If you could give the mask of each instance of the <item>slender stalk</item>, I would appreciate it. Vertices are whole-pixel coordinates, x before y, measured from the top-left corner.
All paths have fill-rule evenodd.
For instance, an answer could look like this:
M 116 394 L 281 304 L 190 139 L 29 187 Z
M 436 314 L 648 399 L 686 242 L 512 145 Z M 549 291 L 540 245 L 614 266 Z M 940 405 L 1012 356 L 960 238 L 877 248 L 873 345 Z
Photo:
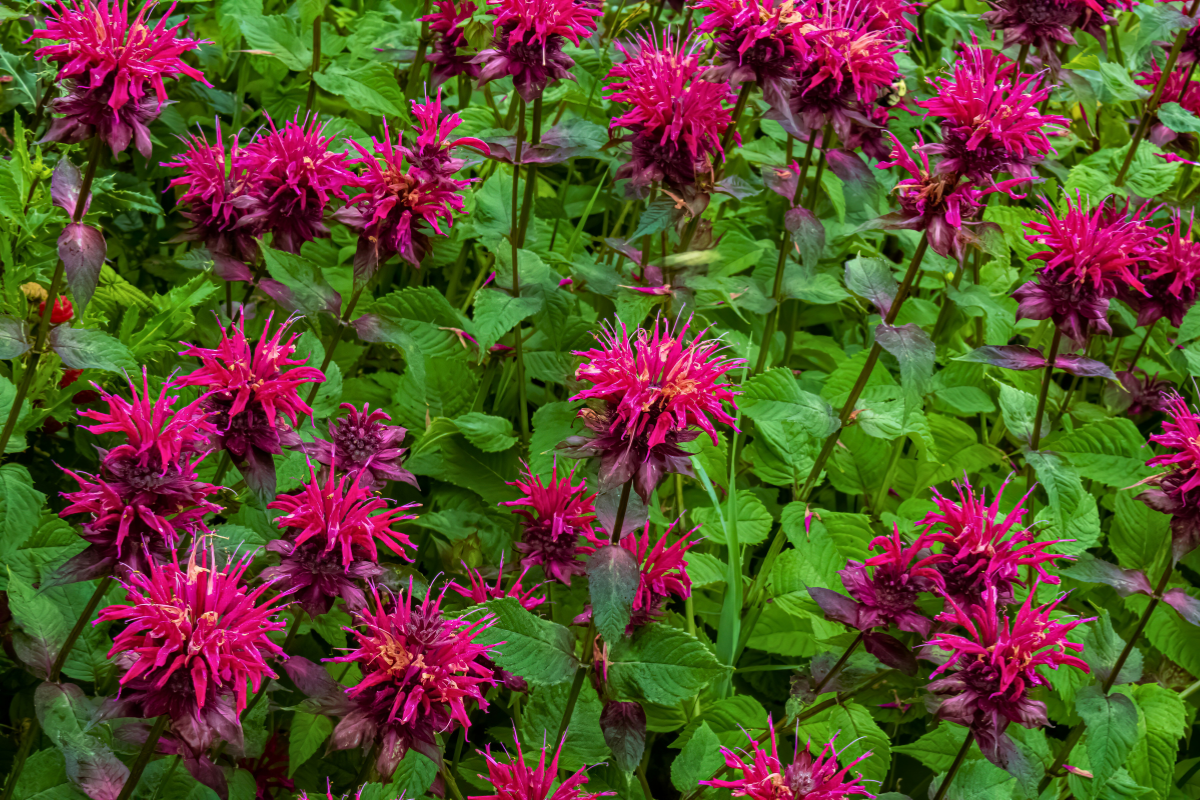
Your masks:
M 427 49 L 430 41 L 429 21 L 422 21 L 422 25 L 418 48 L 408 74 L 405 91 L 405 99 L 412 99 L 420 82 L 420 78 L 426 58 Z M 430 9 L 430 0 L 424 0 L 421 17 L 428 16 Z
M 1149 128 L 1151 120 L 1161 100 L 1166 83 L 1172 73 L 1179 55 L 1190 31 L 1190 27 L 1184 27 L 1178 32 L 1153 94 L 1147 102 L 1123 163 L 1114 182 L 1118 187 L 1123 185 L 1128 171 L 1142 140 Z M 1200 0 L 1194 0 L 1187 15 L 1194 17 L 1200 7 Z
M 1181 700 L 1185 700 L 1198 690 L 1200 690 L 1200 679 L 1187 687 L 1179 693 L 1179 697 Z
M 519 256 L 520 241 L 519 220 L 519 179 L 526 110 L 524 101 L 518 93 L 514 99 L 519 107 L 514 160 L 511 205 L 511 227 L 510 231 L 512 274 L 512 289 L 514 297 L 520 297 Z M 525 370 L 521 327 L 519 322 L 514 332 L 514 342 L 517 384 L 518 388 L 518 419 L 523 444 L 527 446 L 530 438 L 530 428 L 527 410 Z
M 313 25 L 312 42 L 313 58 L 310 70 L 310 80 L 306 98 L 305 115 L 306 120 L 314 106 L 317 89 L 315 75 L 320 71 L 321 63 L 321 45 L 322 21 L 320 15 L 314 21 Z
M 1056 325 L 1049 349 L 1043 374 L 1043 379 L 1036 410 L 1030 444 L 1031 451 L 1037 451 L 1040 443 L 1042 428 L 1042 422 L 1054 368 L 1062 336 L 1061 331 Z M 1027 492 L 1032 489 L 1033 481 L 1033 470 L 1031 464 L 1026 465 Z
M 1119 23 L 1115 20 L 1109 27 L 1110 39 L 1115 56 L 1119 65 L 1125 67 L 1125 61 L 1120 42 L 1119 33 Z
M 1152 333 L 1159 320 L 1155 319 L 1147 328 L 1144 336 L 1129 364 L 1128 371 L 1133 372 L 1136 366 L 1138 361 L 1145 350 Z
M 145 769 L 152 757 L 162 736 L 165 731 L 170 718 L 164 714 L 156 719 L 147 739 L 130 769 L 130 773 L 123 786 L 117 800 L 129 800 Z
M 304 609 L 300 607 L 285 637 L 282 649 L 286 654 L 291 648 L 305 615 Z M 271 682 L 270 677 L 264 677 L 259 689 L 247 705 L 243 716 L 249 713 L 265 695 Z
M 325 348 L 325 352 L 320 370 L 323 374 L 333 359 L 333 354 L 349 324 L 350 317 L 354 310 L 365 288 L 365 283 L 354 289 L 352 296 L 338 324 L 330 341 Z M 315 382 L 310 390 L 307 400 L 307 405 L 311 406 L 319 392 L 320 384 Z M 298 421 L 297 428 L 303 418 Z
M 723 133 L 721 143 L 722 152 L 726 152 L 732 143 L 748 101 L 751 92 L 756 85 L 752 80 L 742 83 L 730 124 Z
M 577 670 L 570 688 L 567 702 L 554 742 L 557 743 L 562 742 L 568 728 L 588 667 L 581 665 Z M 590 647 L 592 643 L 588 642 L 585 646 Z
M 827 161 L 826 157 L 826 153 L 829 147 L 829 143 L 832 138 L 832 124 L 827 124 L 822 133 L 821 150 L 813 186 L 808 198 L 806 206 L 811 210 L 815 209 L 815 205 L 820 189 L 821 181 Z
M 526 239 L 527 228 L 532 216 L 536 189 L 538 166 L 530 163 L 526 168 L 525 187 L 520 218 L 518 242 L 523 246 Z M 530 134 L 530 145 L 535 146 L 540 143 L 543 97 L 539 95 L 535 100 L 533 105 L 532 122 Z
M 974 742 L 975 736 L 973 731 L 968 731 L 968 734 L 963 744 L 955 758 L 946 776 L 942 782 L 933 800 L 944 800 L 955 776 L 964 761 L 971 747 Z
M 818 683 L 812 691 L 814 696 L 819 695 L 821 691 L 841 670 L 852 654 L 857 648 L 864 638 L 864 632 L 860 631 L 858 635 L 830 670 Z
M 371 774 L 372 768 L 378 759 L 381 748 L 381 741 L 377 740 L 370 750 L 361 766 L 354 782 L 355 786 L 360 786 L 366 783 Z
M 37 738 L 40 727 L 36 716 L 27 719 L 28 726 L 25 730 L 22 740 L 14 761 L 12 769 L 5 784 L 3 792 L 0 796 L 0 800 L 11 800 L 17 782 L 25 764 L 33 742 Z
M 113 581 L 112 576 L 106 576 L 101 579 L 92 595 L 61 648 L 52 666 L 48 676 L 48 682 L 57 682 L 63 667 L 75 642 L 87 624 L 103 596 Z
M 621 533 L 626 515 L 633 482 L 632 476 L 623 486 L 621 492 L 613 528 L 611 535 L 611 541 L 615 543 L 619 542 L 621 537 Z
M 928 247 L 928 235 L 926 232 L 920 241 L 894 299 L 883 322 L 889 325 L 893 324 L 915 278 Z M 882 350 L 881 346 L 877 340 L 869 352 L 867 360 L 843 407 L 840 416 L 842 427 L 846 424 L 867 383 Z M 802 502 L 806 501 L 815 487 L 820 475 L 838 440 L 842 428 L 838 428 L 826 440 L 796 500 Z
M 778 323 L 780 312 L 783 302 L 783 281 L 786 270 L 788 254 L 791 247 L 791 238 L 785 224 L 780 238 L 779 251 L 772 293 L 772 297 L 775 301 L 775 306 L 768 315 L 766 320 L 758 358 L 753 374 L 757 375 L 765 370 L 768 360 L 771 347 Z
M 464 800 L 462 793 L 458 786 L 452 770 L 449 766 L 443 765 L 441 772 L 443 779 L 450 794 L 454 800 Z
M 149 800 L 156 800 L 162 787 L 166 785 L 181 761 L 181 757 L 178 754 L 172 757 L 171 763 L 163 777 L 150 796 Z
M 58 259 L 36 334 L 35 341 L 3 429 L 0 433 L 0 461 L 3 458 L 24 404 L 27 395 L 36 375 L 37 369 L 50 329 L 50 320 L 53 308 L 59 296 L 65 268 L 63 261 Z M 80 188 L 80 192 L 72 216 L 72 221 L 77 223 L 82 220 L 95 176 L 102 154 L 102 139 L 94 137 Z

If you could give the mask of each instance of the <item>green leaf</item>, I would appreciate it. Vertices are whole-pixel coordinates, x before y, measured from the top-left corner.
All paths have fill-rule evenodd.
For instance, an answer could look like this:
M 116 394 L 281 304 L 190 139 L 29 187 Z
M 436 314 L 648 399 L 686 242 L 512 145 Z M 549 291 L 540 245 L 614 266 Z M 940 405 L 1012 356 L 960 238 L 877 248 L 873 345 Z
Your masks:
M 833 409 L 824 399 L 800 388 L 791 370 L 786 368 L 773 368 L 748 380 L 742 387 L 742 396 L 739 401 L 746 415 L 758 422 L 781 422 L 787 420 L 795 420 L 813 437 L 823 438 L 840 428 L 840 421 Z
M 1180 105 L 1176 102 L 1167 102 L 1159 106 L 1156 113 L 1160 122 L 1173 131 L 1180 133 L 1200 133 L 1200 118 Z
M 533 429 L 530 444 L 530 467 L 537 474 L 547 474 L 556 462 L 557 445 L 575 433 L 575 422 L 578 410 L 578 403 L 560 402 L 543 403 L 534 413 L 532 419 Z M 567 464 L 563 467 L 568 470 L 571 465 Z
M 768 713 L 760 701 L 750 695 L 735 695 L 704 704 L 702 713 L 685 726 L 677 739 L 668 746 L 675 749 L 685 748 L 690 745 L 693 737 L 698 734 L 701 726 L 708 725 L 722 747 L 732 748 L 744 747 L 749 741 L 748 734 L 753 736 L 764 730 L 768 722 Z
M 999 386 L 999 403 L 1005 424 L 1009 432 L 1015 437 L 1027 443 L 1031 440 L 1037 405 L 1037 398 L 1029 393 L 1002 383 Z
M 1140 785 L 1153 788 L 1162 799 L 1170 796 L 1180 740 L 1189 730 L 1189 712 L 1179 694 L 1156 683 L 1134 686 L 1133 693 L 1140 713 L 1137 741 L 1126 765 L 1132 778 Z
M 334 726 L 327 716 L 307 713 L 303 711 L 295 711 L 289 731 L 289 754 L 288 777 L 294 776 L 296 770 L 315 754 L 321 745 L 332 732 Z
M 404 800 L 404 798 L 419 798 L 425 795 L 437 776 L 437 764 L 414 748 L 410 748 L 401 761 L 388 784 L 369 783 L 364 786 L 361 795 L 357 800 Z
M 560 767 L 570 771 L 607 760 L 611 755 L 600 727 L 601 702 L 591 681 L 584 680 L 573 712 L 568 723 L 566 741 L 562 749 Z M 559 726 L 564 715 L 570 686 L 558 685 L 530 693 L 530 700 L 522 716 L 521 738 L 528 752 L 540 752 L 557 735 Z
M 628 238 L 633 242 L 637 242 L 641 237 L 657 234 L 668 229 L 681 219 L 683 215 L 683 210 L 677 207 L 675 201 L 669 198 L 663 198 L 651 202 L 647 208 L 640 216 L 637 230 Z
M 935 347 L 928 334 L 914 323 L 901 326 L 891 326 L 881 323 L 876 329 L 876 339 L 882 348 L 897 358 L 901 373 L 901 384 L 908 396 L 918 398 L 926 393 L 933 375 Z
M 1000 768 L 983 759 L 978 759 L 964 763 L 956 775 L 945 796 L 945 800 L 1010 800 L 1014 797 L 1015 779 Z M 930 797 L 934 797 L 945 776 L 945 772 L 936 777 L 930 786 Z
M 599 548 L 588 557 L 587 568 L 589 595 L 596 627 L 607 642 L 614 642 L 624 637 L 631 618 L 633 603 L 641 581 L 641 573 L 636 558 L 630 551 L 619 545 L 610 544 Z
M 502 668 L 523 678 L 534 686 L 551 686 L 570 681 L 580 665 L 574 653 L 574 637 L 569 629 L 536 616 L 525 610 L 516 598 L 501 598 L 490 601 L 483 606 L 496 615 L 496 623 L 479 632 L 476 640 L 482 643 L 496 645 L 492 659 Z
M 273 56 L 294 71 L 307 71 L 312 65 L 312 51 L 305 38 L 300 35 L 296 20 L 282 15 L 248 16 L 241 19 L 241 29 L 248 45 L 260 54 Z
M 42 510 L 46 503 L 46 496 L 34 488 L 32 478 L 24 465 L 10 463 L 0 466 L 0 557 L 7 561 L 9 555 L 27 539 L 38 528 Z
M 845 264 L 845 279 L 847 288 L 855 294 L 863 297 L 873 304 L 881 314 L 886 314 L 899 287 L 893 273 L 893 265 L 889 261 L 879 258 L 863 258 L 859 256 Z
M 1103 682 L 1107 680 L 1127 642 L 1114 631 L 1109 611 L 1100 609 L 1097 620 L 1087 625 L 1082 656 L 1089 666 L 1092 676 L 1096 681 Z M 1114 685 L 1123 685 L 1141 680 L 1143 667 L 1143 656 L 1139 649 L 1133 648 L 1123 665 Z
M 671 764 L 671 780 L 676 789 L 685 794 L 694 790 L 699 786 L 699 781 L 711 779 L 724 764 L 724 758 L 720 750 L 721 742 L 706 722 L 702 722 Z
M 1053 441 L 1051 448 L 1067 456 L 1082 476 L 1118 489 L 1127 487 L 1155 473 L 1154 469 L 1146 466 L 1145 462 L 1152 454 L 1136 425 L 1127 417 L 1115 417 L 1086 425 Z
M 493 416 L 478 412 L 472 412 L 457 418 L 454 422 L 457 427 L 470 442 L 484 452 L 498 452 L 506 450 L 516 444 L 517 438 L 513 430 L 512 422 L 508 418 Z
M 354 109 L 369 114 L 403 118 L 405 114 L 405 102 L 404 93 L 397 82 L 393 70 L 382 62 L 371 61 L 353 69 L 348 69 L 338 64 L 333 64 L 315 75 L 316 82 L 323 89 L 345 100 Z
M 263 246 L 262 252 L 266 266 L 272 280 L 262 284 L 263 290 L 288 310 L 305 314 L 314 314 L 325 311 L 336 316 L 341 310 L 341 297 L 328 283 L 320 265 L 302 256 Z
M 1077 692 L 1075 707 L 1086 726 L 1085 742 L 1095 786 L 1102 787 L 1125 762 L 1133 748 L 1137 737 L 1138 719 L 1138 709 L 1129 697 L 1119 693 L 1104 695 L 1098 686 L 1091 685 Z
M 41 677 L 46 677 L 68 632 L 68 627 L 58 609 L 46 595 L 37 592 L 9 568 L 7 592 L 10 610 L 14 621 L 24 634 L 22 639 L 13 639 L 18 656 Z
M 855 768 L 868 780 L 883 781 L 887 775 L 891 758 L 889 738 L 873 719 L 869 711 L 859 703 L 849 702 L 841 706 L 836 706 L 801 723 L 798 734 L 801 741 L 811 740 L 815 746 L 831 740 L 836 735 L 840 762 L 847 764 L 870 751 L 872 756 L 861 761 Z
M 1118 492 L 1115 498 L 1115 519 L 1109 533 L 1108 544 L 1116 556 L 1119 564 L 1126 569 L 1151 570 L 1170 542 L 1170 516 L 1149 508 L 1130 492 Z
M 78 369 L 96 369 L 123 374 L 137 370 L 137 364 L 124 344 L 103 331 L 72 327 L 61 325 L 52 330 L 49 337 L 49 344 L 67 367 Z
M 940 773 L 948 771 L 966 738 L 967 731 L 965 727 L 941 721 L 933 730 L 926 733 L 914 742 L 894 747 L 894 752 L 903 754 L 913 758 L 936 773 Z M 967 758 L 978 758 L 982 756 L 977 749 L 971 749 Z
M 476 296 L 474 307 L 474 319 L 480 351 L 485 353 L 503 336 L 519 323 L 540 311 L 544 300 L 539 296 L 529 296 L 515 297 L 499 289 L 488 288 L 479 292 Z
M 773 522 L 770 513 L 762 502 L 751 490 L 745 489 L 738 491 L 738 511 L 737 526 L 738 540 L 741 545 L 754 545 L 765 541 L 770 532 Z M 695 510 L 692 515 L 694 522 L 701 526 L 701 535 L 707 539 L 722 545 L 727 544 L 725 527 L 715 507 L 704 507 Z
M 728 672 L 705 645 L 687 633 L 660 623 L 650 623 L 636 632 L 631 640 L 621 640 L 610 643 L 609 688 L 618 700 L 645 700 L 662 705 L 672 706 L 695 695 L 702 688 Z

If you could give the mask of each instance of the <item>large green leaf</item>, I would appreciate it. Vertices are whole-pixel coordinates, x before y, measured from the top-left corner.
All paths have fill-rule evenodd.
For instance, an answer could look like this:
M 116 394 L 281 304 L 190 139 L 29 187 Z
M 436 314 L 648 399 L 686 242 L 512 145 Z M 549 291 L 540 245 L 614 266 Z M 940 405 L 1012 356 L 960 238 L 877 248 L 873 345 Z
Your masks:
M 1132 699 L 1116 692 L 1105 696 L 1097 685 L 1082 689 L 1076 696 L 1076 709 L 1086 725 L 1085 744 L 1098 792 L 1125 762 L 1132 750 L 1136 741 L 1138 726 L 1138 709 Z
M 608 673 L 610 691 L 620 700 L 643 700 L 669 706 L 690 698 L 710 682 L 727 674 L 727 668 L 721 665 L 708 647 L 689 634 L 661 623 L 650 623 L 636 632 L 631 640 L 611 643 Z
M 534 686 L 551 686 L 570 681 L 580 665 L 574 651 L 574 637 L 569 629 L 534 615 L 523 608 L 516 598 L 501 598 L 487 602 L 484 606 L 496 616 L 496 622 L 478 633 L 475 641 L 495 645 L 493 660 L 504 669 L 523 678 Z

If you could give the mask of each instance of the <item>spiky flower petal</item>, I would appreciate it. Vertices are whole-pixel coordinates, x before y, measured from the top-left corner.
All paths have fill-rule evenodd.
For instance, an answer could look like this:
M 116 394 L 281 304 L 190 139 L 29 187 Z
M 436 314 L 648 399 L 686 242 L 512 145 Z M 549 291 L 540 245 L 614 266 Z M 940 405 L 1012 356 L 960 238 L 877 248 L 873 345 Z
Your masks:
M 549 764 L 545 763 L 548 747 L 541 747 L 539 761 L 535 768 L 527 764 L 519 739 L 513 731 L 517 754 L 505 765 L 492 756 L 489 745 L 481 754 L 487 762 L 488 774 L 486 779 L 497 793 L 493 795 L 471 796 L 468 800 L 591 800 L 603 796 L 612 796 L 614 792 L 587 793 L 582 787 L 589 781 L 583 768 L 559 783 L 558 764 L 565 738 L 560 742 Z
M 1162 425 L 1162 433 L 1152 435 L 1149 440 L 1169 451 L 1146 462 L 1148 466 L 1168 467 L 1168 471 L 1160 474 L 1147 481 L 1154 487 L 1140 494 L 1138 498 L 1156 510 L 1172 515 L 1171 526 L 1174 558 L 1178 560 L 1200 545 L 1200 417 L 1179 394 L 1173 393 L 1167 399 L 1167 416 Z
M 338 472 L 349 474 L 360 474 L 364 486 L 376 490 L 383 490 L 388 481 L 403 481 L 419 489 L 417 477 L 403 467 L 403 458 L 407 450 L 399 446 L 403 441 L 407 432 L 404 427 L 382 424 L 383 421 L 391 421 L 391 417 L 381 410 L 371 411 L 368 403 L 360 410 L 350 403 L 344 403 L 339 407 L 349 413 L 329 423 L 330 440 L 318 439 L 304 446 L 305 451 L 318 462 Z
M 489 11 L 495 16 L 493 46 L 479 53 L 471 63 L 481 65 L 480 82 L 484 83 L 511 75 L 517 91 L 527 103 L 533 102 L 552 81 L 573 77 L 568 70 L 575 62 L 561 51 L 567 39 L 577 46 L 595 31 L 597 19 L 603 12 L 588 0 L 488 0 Z
M 549 481 L 545 483 L 526 466 L 522 476 L 510 484 L 520 489 L 523 495 L 520 499 L 501 503 L 523 519 L 521 540 L 514 545 L 522 555 L 521 566 L 527 569 L 536 565 L 541 566 L 547 578 L 569 585 L 573 576 L 585 574 L 586 565 L 577 557 L 591 552 L 591 548 L 579 542 L 581 536 L 590 544 L 601 545 L 594 532 L 595 512 L 592 503 L 596 494 L 587 495 L 584 480 L 573 484 L 574 470 L 569 471 L 560 480 L 555 464 Z

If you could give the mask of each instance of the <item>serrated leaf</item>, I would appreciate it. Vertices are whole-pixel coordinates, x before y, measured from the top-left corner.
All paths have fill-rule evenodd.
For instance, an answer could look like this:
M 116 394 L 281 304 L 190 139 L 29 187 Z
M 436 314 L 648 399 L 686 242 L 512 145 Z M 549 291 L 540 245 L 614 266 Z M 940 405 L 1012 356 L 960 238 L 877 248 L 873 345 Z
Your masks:
M 706 722 L 702 722 L 676 757 L 671 763 L 671 783 L 682 793 L 694 791 L 702 780 L 709 780 L 725 762 L 721 750 L 721 742 Z
M 341 307 L 341 297 L 328 283 L 319 265 L 305 257 L 263 246 L 262 251 L 265 264 L 272 280 L 261 282 L 261 288 L 287 310 L 307 314 L 314 314 L 323 311 L 337 316 Z
M 1137 737 L 1138 717 L 1137 707 L 1129 697 L 1119 693 L 1103 694 L 1098 686 L 1092 685 L 1080 690 L 1076 697 L 1075 708 L 1086 724 L 1085 742 L 1096 787 L 1102 787 L 1122 766 L 1132 750 Z
M 588 583 L 593 615 L 597 628 L 606 641 L 611 643 L 623 638 L 630 621 L 633 603 L 641 580 L 641 574 L 637 561 L 632 552 L 619 545 L 609 545 L 599 548 L 588 557 L 587 566 Z
M 1108 486 L 1120 489 L 1133 485 L 1158 471 L 1144 463 L 1153 455 L 1142 434 L 1129 418 L 1116 417 L 1086 425 L 1053 441 L 1053 448 L 1067 457 L 1083 477 L 1098 481 Z
M 540 311 L 544 301 L 540 296 L 527 296 L 515 297 L 499 289 L 490 288 L 480 291 L 476 296 L 474 307 L 474 318 L 480 350 L 485 353 L 503 336 L 519 323 Z
M 455 425 L 472 444 L 485 452 L 499 452 L 509 449 L 517 442 L 512 423 L 509 419 L 476 412 L 472 412 L 454 419 Z
M 291 70 L 299 72 L 308 70 L 312 62 L 312 51 L 306 40 L 299 32 L 297 21 L 289 17 L 278 15 L 267 16 L 246 16 L 240 20 L 242 33 L 251 49 L 274 56 Z
M 482 606 L 496 615 L 496 623 L 479 632 L 475 640 L 487 644 L 496 644 L 493 657 L 496 664 L 536 686 L 551 686 L 570 681 L 580 665 L 574 653 L 574 637 L 567 628 L 540 618 L 521 607 L 520 602 L 513 598 L 501 598 L 490 601 Z
M 706 646 L 687 633 L 660 623 L 651 623 L 638 630 L 630 640 L 623 639 L 610 643 L 609 686 L 615 697 L 624 700 L 646 700 L 670 707 L 693 696 L 712 681 L 727 674 L 728 668 L 721 665 Z
M 332 94 L 344 98 L 351 108 L 372 115 L 403 117 L 405 113 L 405 100 L 403 91 L 397 82 L 393 70 L 383 62 L 371 61 L 353 69 L 347 69 L 338 64 L 331 65 L 315 76 L 318 85 Z
M 59 325 L 51 330 L 48 341 L 50 346 L 66 366 L 77 369 L 97 369 L 122 374 L 136 370 L 137 365 L 126 346 L 119 341 L 103 331 Z
M 765 541 L 770 532 L 773 522 L 770 513 L 760 499 L 750 489 L 739 490 L 737 498 L 738 508 L 737 528 L 738 540 L 741 545 L 754 545 Z M 715 507 L 704 507 L 695 510 L 692 515 L 693 521 L 701 526 L 701 535 L 711 541 L 721 544 L 727 544 L 726 529 Z
M 288 777 L 294 775 L 297 769 L 313 756 L 332 732 L 333 725 L 329 718 L 323 715 L 317 715 L 297 710 L 293 717 L 288 737 L 289 749 Z

